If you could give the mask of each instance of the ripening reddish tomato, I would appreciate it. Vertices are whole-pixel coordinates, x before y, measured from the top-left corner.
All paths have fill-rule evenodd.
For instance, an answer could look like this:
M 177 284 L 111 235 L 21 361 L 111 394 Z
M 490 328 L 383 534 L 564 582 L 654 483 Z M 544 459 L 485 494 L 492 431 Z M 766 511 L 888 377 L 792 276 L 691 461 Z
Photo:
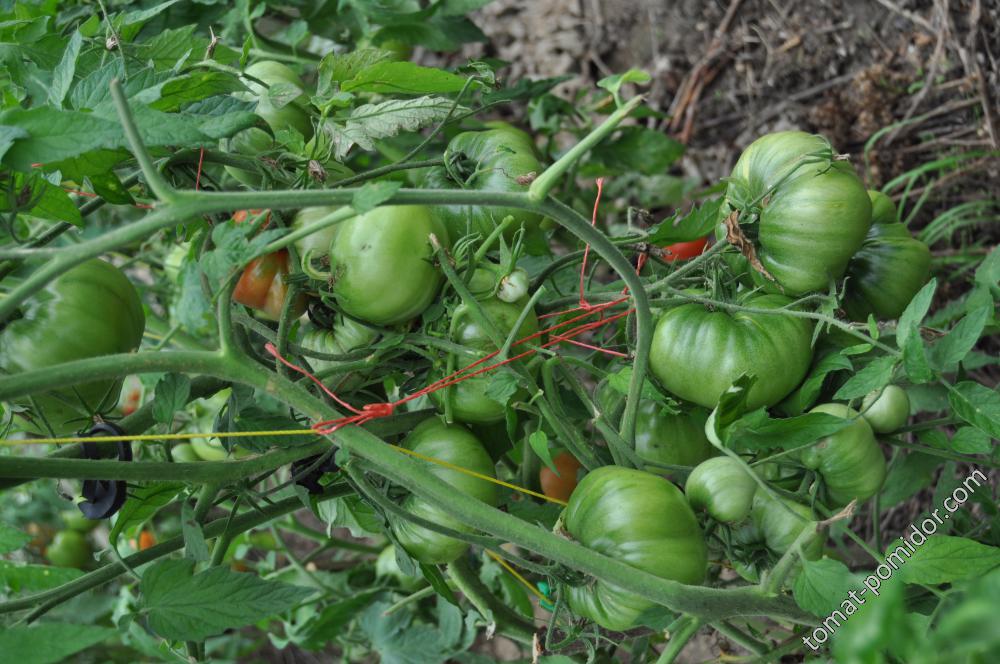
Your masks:
M 138 542 L 134 539 L 130 539 L 129 543 L 132 548 L 140 551 L 148 549 L 156 544 L 156 540 L 154 535 L 151 531 L 143 530 L 139 533 Z
M 558 471 L 558 475 L 547 466 L 543 466 L 539 474 L 540 483 L 544 494 L 549 497 L 564 501 L 568 501 L 578 482 L 577 478 L 578 470 L 582 467 L 579 461 L 568 452 L 563 452 L 553 457 L 553 463 Z
M 244 209 L 242 210 L 238 210 L 233 214 L 232 218 L 235 223 L 240 224 L 261 214 L 265 210 L 259 209 Z M 262 227 L 267 227 L 270 222 L 270 211 L 268 211 L 267 217 Z
M 233 293 L 233 300 L 239 303 L 261 312 L 263 316 L 271 320 L 279 320 L 287 294 L 288 288 L 285 278 L 288 274 L 288 253 L 284 249 L 253 260 L 246 267 Z M 305 303 L 301 300 L 296 305 L 296 310 L 301 314 L 300 305 Z
M 670 262 L 681 260 L 687 260 L 695 257 L 704 252 L 708 242 L 708 236 L 692 241 L 674 243 L 664 246 L 664 250 L 663 257 L 665 261 Z

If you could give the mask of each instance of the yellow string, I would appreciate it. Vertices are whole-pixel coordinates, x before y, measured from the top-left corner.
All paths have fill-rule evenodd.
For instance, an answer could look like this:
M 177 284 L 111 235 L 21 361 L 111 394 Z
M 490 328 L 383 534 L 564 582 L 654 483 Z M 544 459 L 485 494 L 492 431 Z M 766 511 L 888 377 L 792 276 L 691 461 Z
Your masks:
M 510 574 L 521 583 L 541 601 L 548 601 L 547 597 L 537 589 L 537 587 L 526 579 L 503 558 L 491 551 L 486 550 L 486 553 L 504 568 Z
M 484 480 L 551 502 L 564 506 L 569 504 L 566 502 L 526 488 L 511 484 L 501 480 L 450 463 L 436 458 L 426 456 L 405 448 L 394 446 L 399 451 L 417 458 L 449 468 L 466 474 Z
M 173 440 L 188 440 L 196 438 L 233 438 L 271 436 L 318 436 L 313 429 L 294 430 L 214 432 L 206 433 L 184 433 L 81 437 L 62 437 L 15 440 L 7 439 L 0 439 L 0 447 L 9 447 L 42 444 L 104 443 L 135 441 L 140 442 L 149 442 Z M 563 506 L 569 503 L 543 494 L 433 457 L 426 456 L 408 449 L 393 445 L 392 447 L 400 452 L 495 484 Z

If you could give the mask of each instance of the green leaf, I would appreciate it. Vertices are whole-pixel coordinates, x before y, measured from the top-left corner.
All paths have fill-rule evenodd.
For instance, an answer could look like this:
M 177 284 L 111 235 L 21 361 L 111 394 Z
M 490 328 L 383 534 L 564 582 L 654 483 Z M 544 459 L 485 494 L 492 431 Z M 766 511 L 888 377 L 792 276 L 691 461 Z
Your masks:
M 558 475 L 558 471 L 554 464 L 548 444 L 548 437 L 546 433 L 540 429 L 535 431 L 528 436 L 528 441 L 531 448 L 535 453 L 545 464 L 548 468 Z
M 419 563 L 419 568 L 423 576 L 428 582 L 438 596 L 443 598 L 448 602 L 457 606 L 457 599 L 441 572 L 437 566 L 423 563 Z
M 143 486 L 130 488 L 127 500 L 118 514 L 108 538 L 112 544 L 116 543 L 119 537 L 130 529 L 138 526 L 154 515 L 160 508 L 169 503 L 180 493 L 184 490 L 185 485 L 181 483 L 170 483 L 156 482 Z
M 402 185 L 402 182 L 387 180 L 386 181 L 372 182 L 367 183 L 359 188 L 352 198 L 351 207 L 360 215 L 374 209 L 391 198 Z
M 850 591 L 855 590 L 860 586 L 860 577 L 852 572 L 840 561 L 830 558 L 823 558 L 816 561 L 803 560 L 802 570 L 795 579 L 793 592 L 797 605 L 823 619 L 835 610 L 841 610 L 844 599 L 848 598 Z
M 8 553 L 19 549 L 32 540 L 30 536 L 11 526 L 1 521 L 0 522 L 0 554 Z
M 347 527 L 355 538 L 361 538 L 381 533 L 382 529 L 380 519 L 372 506 L 355 495 L 345 497 L 319 503 L 316 509 L 317 515 L 327 526 L 328 531 L 336 527 Z
M 993 301 L 986 290 L 976 290 L 981 295 L 975 296 L 975 302 L 970 298 L 971 311 L 965 316 L 941 339 L 931 349 L 931 355 L 935 368 L 942 370 L 947 370 L 963 360 L 975 346 L 981 335 L 986 324 L 993 315 Z
M 0 631 L 0 652 L 5 662 L 16 662 L 20 664 L 53 664 L 66 661 L 73 655 L 93 646 L 118 634 L 117 630 L 90 625 L 54 623 L 44 623 L 31 626 L 9 626 Z
M 342 160 L 355 144 L 367 151 L 374 150 L 376 140 L 392 137 L 403 131 L 414 132 L 444 119 L 453 107 L 453 101 L 442 97 L 424 96 L 414 99 L 395 99 L 373 104 L 365 104 L 353 110 L 348 117 L 334 120 L 327 120 L 324 129 L 330 137 L 336 159 Z M 455 113 L 463 112 L 468 109 L 458 106 Z
M 724 199 L 721 197 L 716 199 L 707 201 L 699 207 L 694 207 L 685 217 L 679 217 L 677 213 L 661 222 L 651 230 L 647 242 L 658 245 L 694 240 L 705 236 L 712 232 L 719 222 L 719 213 Z
M 191 383 L 190 378 L 183 374 L 167 374 L 158 381 L 154 391 L 154 399 L 152 409 L 154 421 L 163 424 L 170 424 L 173 420 L 174 414 L 186 406 L 190 393 Z
M 957 452 L 967 454 L 988 454 L 992 448 L 990 436 L 981 430 L 974 427 L 965 426 L 958 429 L 955 433 L 951 440 L 951 447 Z
M 939 457 L 917 452 L 911 452 L 905 456 L 899 457 L 890 466 L 886 480 L 883 485 L 880 495 L 880 505 L 881 509 L 887 509 L 899 504 L 911 497 L 921 490 L 929 486 L 940 463 Z
M 445 94 L 460 91 L 466 84 L 466 78 L 435 68 L 421 66 L 410 62 L 384 61 L 369 66 L 358 72 L 355 76 L 341 84 L 341 89 L 346 92 L 360 92 L 409 95 Z
M 949 388 L 949 402 L 956 415 L 984 432 L 993 438 L 1000 438 L 1000 395 L 995 389 L 991 389 L 975 382 L 965 381 Z
M 391 605 L 386 602 L 379 602 L 371 605 L 358 616 L 357 625 L 370 643 L 373 650 L 378 653 L 382 662 L 386 664 L 442 664 L 451 656 L 450 648 L 441 642 L 441 635 L 436 628 L 426 624 L 412 624 L 413 613 L 406 611 L 397 611 L 385 616 L 386 611 Z
M 799 415 L 815 403 L 821 392 L 827 376 L 837 371 L 854 369 L 852 363 L 848 357 L 839 351 L 832 351 L 824 356 L 815 364 L 807 377 L 797 389 L 779 405 L 780 410 L 789 415 Z
M 319 94 L 324 95 L 331 89 L 333 83 L 341 83 L 352 79 L 360 72 L 376 64 L 389 60 L 392 56 L 391 52 L 375 48 L 363 48 L 347 53 L 331 53 L 325 56 L 318 67 L 318 75 L 319 79 L 318 90 Z
M 988 289 L 995 288 L 1000 280 L 1000 244 L 992 250 L 977 268 L 975 274 L 975 282 L 984 286 Z
M 200 522 L 194 518 L 194 509 L 191 502 L 183 502 L 181 512 L 181 528 L 185 546 L 184 553 L 185 559 L 195 562 L 201 562 L 208 561 L 210 556 L 206 539 Z
M 16 140 L 29 137 L 28 133 L 24 128 L 16 126 L 0 126 L 0 159 L 1 161 L 9 148 L 13 145 Z
M 898 349 L 905 351 L 907 341 L 911 335 L 919 336 L 919 327 L 929 309 L 937 284 L 936 279 L 931 279 L 912 299 L 898 320 L 896 331 L 896 340 Z
M 76 29 L 70 38 L 60 62 L 53 72 L 53 79 L 49 89 L 48 104 L 57 108 L 61 107 L 73 81 L 79 54 L 82 44 L 82 34 Z
M 20 209 L 21 213 L 43 220 L 67 222 L 77 226 L 82 226 L 82 218 L 78 208 L 70 198 L 68 192 L 48 180 L 38 171 L 30 173 L 13 173 L 11 180 L 0 194 L 0 209 Z M 27 210 L 22 207 L 30 203 L 32 207 Z
M 649 83 L 652 78 L 650 74 L 643 70 L 633 68 L 623 73 L 611 75 L 602 79 L 597 82 L 598 87 L 608 90 L 614 97 L 617 103 L 621 106 L 620 91 L 621 86 L 627 83 L 633 83 L 639 85 L 644 85 Z
M 885 355 L 875 359 L 859 370 L 842 385 L 835 394 L 833 398 L 847 400 L 862 397 L 875 390 L 882 389 L 891 382 L 897 360 L 894 356 Z
M 12 593 L 31 592 L 37 592 L 55 588 L 83 576 L 84 571 L 74 568 L 67 568 L 48 565 L 18 564 L 4 560 L 0 560 L 0 588 L 7 587 Z
M 308 624 L 308 634 L 303 645 L 314 650 L 319 650 L 325 647 L 329 642 L 337 640 L 344 636 L 343 628 L 353 621 L 361 610 L 368 606 L 382 590 L 372 590 L 359 593 L 346 599 L 332 603 L 323 608 L 317 619 Z
M 664 133 L 643 127 L 631 126 L 620 129 L 612 139 L 597 146 L 591 151 L 591 159 L 603 165 L 607 173 L 615 174 L 638 171 L 647 175 L 660 174 L 684 154 L 684 145 L 668 137 Z
M 903 349 L 903 367 L 908 378 L 915 384 L 923 384 L 931 381 L 934 375 L 927 357 L 927 349 L 919 332 L 908 336 Z
M 629 387 L 631 383 L 633 370 L 631 366 L 626 366 L 614 373 L 608 375 L 608 386 L 623 395 L 627 395 L 629 391 Z M 672 413 L 679 412 L 673 408 L 677 402 L 661 393 L 650 380 L 645 379 L 642 385 L 640 394 L 643 399 L 650 399 L 666 405 L 668 409 Z
M 485 396 L 502 405 L 507 405 L 517 392 L 520 386 L 520 379 L 514 372 L 505 370 L 503 371 L 495 371 L 490 375 L 486 384 L 484 392 Z
M 766 410 L 760 409 L 740 418 L 727 428 L 725 439 L 737 443 L 740 448 L 751 450 L 775 448 L 788 449 L 800 447 L 841 430 L 850 424 L 849 420 L 825 413 L 811 413 L 787 418 L 775 419 L 767 417 Z
M 1000 548 L 983 544 L 967 538 L 941 535 L 932 535 L 908 557 L 903 559 L 906 563 L 899 568 L 899 574 L 906 583 L 934 585 L 981 577 L 994 568 L 1000 565 Z M 889 551 L 894 551 L 896 547 L 891 544 Z
M 287 611 L 314 594 L 315 590 L 262 579 L 255 575 L 233 572 L 226 566 L 213 567 L 194 575 L 195 562 L 187 559 L 168 559 L 157 561 L 144 571 L 140 585 L 142 596 L 142 609 L 148 620 L 149 627 L 161 637 L 173 640 L 200 640 L 220 634 L 227 629 L 247 626 L 274 615 Z

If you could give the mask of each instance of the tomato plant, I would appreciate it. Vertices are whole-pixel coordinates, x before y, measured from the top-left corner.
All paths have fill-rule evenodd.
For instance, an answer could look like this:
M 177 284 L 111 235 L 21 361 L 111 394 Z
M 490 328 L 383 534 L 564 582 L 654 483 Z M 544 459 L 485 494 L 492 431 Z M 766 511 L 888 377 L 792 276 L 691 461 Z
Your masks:
M 738 72 L 782 73 L 804 48 L 742 48 L 738 65 L 677 71 L 678 49 L 651 75 L 597 48 L 601 81 L 561 76 L 577 59 L 547 57 L 548 34 L 567 53 L 580 44 L 538 19 L 538 55 L 551 77 L 529 78 L 516 41 L 502 41 L 523 10 L 474 2 L 196 3 L 89 3 L 67 0 L 0 7 L 0 428 L 0 650 L 68 661 L 244 661 L 266 644 L 264 658 L 439 663 L 483 659 L 678 662 L 693 638 L 704 658 L 872 662 L 989 661 L 1000 645 L 991 626 L 999 592 L 996 499 L 998 264 L 989 99 L 955 80 L 996 81 L 985 15 L 977 39 L 953 39 L 976 22 L 933 4 L 935 85 L 905 75 L 928 45 L 884 30 L 885 52 L 906 50 L 884 85 L 867 86 L 867 59 L 853 82 L 826 81 L 819 114 L 808 76 L 761 76 L 752 105 L 730 89 Z M 756 21 L 769 3 L 741 3 L 731 26 L 786 24 L 812 35 L 797 5 L 779 21 Z M 835 21 L 805 48 L 816 61 L 845 35 Z M 830 137 L 795 131 L 755 134 L 762 123 L 816 127 Z M 853 30 L 845 53 L 871 54 L 855 44 L 869 33 Z M 476 25 L 500 12 L 488 36 Z

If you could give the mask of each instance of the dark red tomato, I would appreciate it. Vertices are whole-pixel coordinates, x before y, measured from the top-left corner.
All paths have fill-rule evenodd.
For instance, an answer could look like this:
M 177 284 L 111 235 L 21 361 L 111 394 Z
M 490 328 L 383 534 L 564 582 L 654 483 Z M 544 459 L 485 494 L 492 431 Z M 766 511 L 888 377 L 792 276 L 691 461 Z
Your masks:
M 704 252 L 708 243 L 708 236 L 692 241 L 674 243 L 664 246 L 663 259 L 668 262 L 672 262 L 680 260 L 687 260 L 696 257 Z
M 553 462 L 558 474 L 546 466 L 542 467 L 539 474 L 540 484 L 544 494 L 548 497 L 567 502 L 578 482 L 578 472 L 582 467 L 580 463 L 574 456 L 567 452 L 563 452 L 553 457 Z
M 258 311 L 265 317 L 271 320 L 279 320 L 287 296 L 288 254 L 284 249 L 253 260 L 246 267 L 233 293 L 233 300 Z

